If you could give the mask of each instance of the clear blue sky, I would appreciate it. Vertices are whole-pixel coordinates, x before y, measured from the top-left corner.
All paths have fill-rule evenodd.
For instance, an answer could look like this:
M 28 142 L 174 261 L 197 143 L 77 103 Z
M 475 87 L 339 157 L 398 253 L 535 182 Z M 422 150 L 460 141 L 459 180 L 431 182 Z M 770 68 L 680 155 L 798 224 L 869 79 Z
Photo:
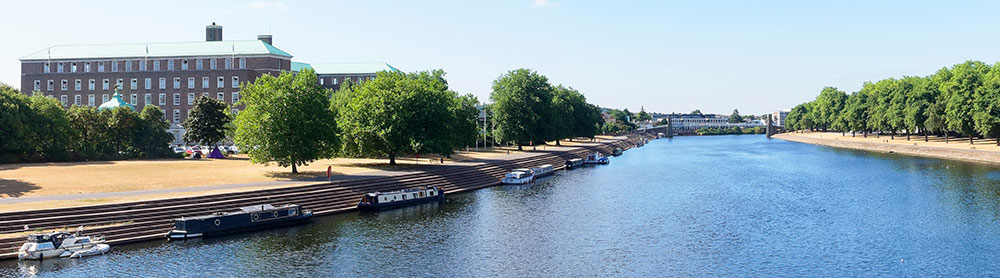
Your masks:
M 14 1 L 3 4 L 5 12 L 0 18 L 5 43 L 0 44 L 0 82 L 19 84 L 20 65 L 17 58 L 52 45 L 63 44 L 195 41 L 204 40 L 204 26 L 214 21 L 224 26 L 225 39 L 254 39 L 257 34 L 273 33 L 276 46 L 295 55 L 295 61 L 321 62 L 384 61 L 405 71 L 445 69 L 452 89 L 488 100 L 491 82 L 505 71 L 522 67 L 531 68 L 549 77 L 552 83 L 575 87 L 600 106 L 664 112 L 687 112 L 697 108 L 705 112 L 728 113 L 737 107 L 744 113 L 758 114 L 792 106 L 815 96 L 823 86 L 835 86 L 849 92 L 857 90 L 863 82 L 905 75 L 927 75 L 939 68 L 971 59 L 994 64 L 1000 56 L 1000 22 L 998 2 L 984 1 L 953 3 L 949 1 L 816 1 L 650 1 L 646 2 L 535 0 L 513 1 L 290 1 Z

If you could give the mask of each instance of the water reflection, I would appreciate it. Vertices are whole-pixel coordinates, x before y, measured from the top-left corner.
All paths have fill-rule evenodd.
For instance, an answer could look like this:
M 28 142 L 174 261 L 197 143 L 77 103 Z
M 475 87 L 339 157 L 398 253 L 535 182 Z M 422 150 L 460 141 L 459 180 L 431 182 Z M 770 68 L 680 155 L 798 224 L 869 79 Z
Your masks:
M 615 158 L 610 165 L 562 172 L 531 185 L 492 187 L 465 194 L 447 196 L 447 201 L 379 213 L 350 213 L 317 218 L 311 224 L 245 234 L 177 242 L 159 241 L 115 248 L 112 254 L 79 260 L 48 260 L 44 262 L 0 262 L 6 274 L 46 277 L 144 276 L 281 277 L 375 276 L 760 276 L 987 276 L 1000 274 L 992 256 L 1000 251 L 1000 169 L 990 165 L 829 148 L 752 136 L 711 136 L 659 140 Z

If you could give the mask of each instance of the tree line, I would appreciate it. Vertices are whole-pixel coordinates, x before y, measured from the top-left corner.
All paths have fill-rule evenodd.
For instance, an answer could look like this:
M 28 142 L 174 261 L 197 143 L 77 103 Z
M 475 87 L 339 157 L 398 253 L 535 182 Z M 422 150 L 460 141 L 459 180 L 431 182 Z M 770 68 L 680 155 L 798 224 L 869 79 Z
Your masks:
M 5 84 L 0 84 L 0 163 L 68 161 L 111 160 L 135 158 L 153 158 L 174 156 L 168 147 L 173 138 L 167 131 L 169 124 L 165 121 L 163 111 L 156 106 L 148 105 L 139 113 L 126 106 L 100 111 L 95 107 L 75 106 L 65 109 L 59 100 L 36 93 L 30 96 L 20 93 L 17 89 Z
M 877 135 L 888 133 L 893 138 L 902 131 L 909 141 L 911 135 L 921 134 L 926 142 L 929 135 L 945 136 L 946 143 L 951 134 L 967 136 L 971 145 L 975 136 L 994 137 L 1000 146 L 1000 63 L 991 66 L 978 61 L 969 61 L 943 68 L 931 75 L 923 77 L 907 76 L 865 83 L 859 91 L 849 94 L 832 87 L 823 88 L 815 100 L 798 105 L 786 117 L 786 128 L 793 130 L 835 130 L 843 132 L 860 133 L 866 136 L 870 133 Z
M 375 79 L 363 82 L 344 82 L 337 92 L 321 87 L 314 71 L 308 69 L 295 74 L 286 72 L 277 76 L 265 75 L 241 87 L 240 103 L 246 106 L 233 120 L 232 138 L 239 147 L 248 154 L 254 163 L 276 163 L 297 173 L 297 167 L 322 158 L 343 157 L 388 157 L 390 165 L 395 165 L 398 156 L 427 154 L 450 155 L 456 150 L 474 143 L 481 132 L 477 125 L 481 104 L 472 94 L 460 94 L 450 89 L 443 70 L 406 73 L 395 71 L 378 72 Z M 491 97 L 493 103 L 484 107 L 492 114 L 495 131 L 491 131 L 495 139 L 520 145 L 541 144 L 547 141 L 576 137 L 591 137 L 596 134 L 601 117 L 595 106 L 588 104 L 582 94 L 569 87 L 550 85 L 545 77 L 529 70 L 510 71 L 494 81 Z

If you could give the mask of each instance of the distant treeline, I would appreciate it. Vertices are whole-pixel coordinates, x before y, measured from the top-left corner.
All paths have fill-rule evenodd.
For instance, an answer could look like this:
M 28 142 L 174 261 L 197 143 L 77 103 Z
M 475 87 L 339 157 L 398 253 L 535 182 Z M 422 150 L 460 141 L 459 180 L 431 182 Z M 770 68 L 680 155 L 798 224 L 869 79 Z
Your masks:
M 0 163 L 66 161 L 99 160 L 109 160 L 133 158 L 148 158 L 174 156 L 168 145 L 173 138 L 166 130 L 169 125 L 164 119 L 162 110 L 152 105 L 146 105 L 142 112 L 138 113 L 127 107 L 99 111 L 94 107 L 74 106 L 67 110 L 63 108 L 59 100 L 37 93 L 31 96 L 21 94 L 17 89 L 5 84 L 0 84 Z
M 801 104 L 792 109 L 786 119 L 786 128 L 793 130 L 829 130 L 867 134 L 873 132 L 877 134 L 889 133 L 893 136 L 902 131 L 908 138 L 912 134 L 922 134 L 926 142 L 928 134 L 943 135 L 956 134 L 968 137 L 971 144 L 975 136 L 996 137 L 1000 146 L 1000 63 L 991 66 L 978 61 L 969 61 L 947 68 L 942 68 L 932 75 L 923 77 L 907 76 L 865 83 L 860 91 L 848 94 L 833 87 L 825 87 L 814 101 Z
M 732 127 L 725 127 L 723 128 L 700 128 L 696 130 L 696 133 L 700 135 L 722 135 L 745 134 L 763 134 L 767 131 L 764 127 L 754 127 L 750 128 Z

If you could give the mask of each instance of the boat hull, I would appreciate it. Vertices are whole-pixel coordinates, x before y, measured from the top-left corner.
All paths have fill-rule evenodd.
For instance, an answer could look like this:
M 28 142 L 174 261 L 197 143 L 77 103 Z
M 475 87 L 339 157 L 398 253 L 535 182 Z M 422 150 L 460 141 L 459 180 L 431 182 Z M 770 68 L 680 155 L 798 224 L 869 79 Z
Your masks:
M 442 194 L 437 194 L 436 196 L 413 199 L 410 199 L 385 203 L 371 204 L 359 204 L 358 207 L 359 210 L 368 212 L 375 211 L 381 211 L 394 209 L 403 207 L 410 206 L 427 203 L 436 202 L 444 202 L 444 195 L 442 190 Z
M 247 213 L 227 215 L 197 219 L 186 220 L 185 229 L 181 230 L 175 229 L 169 232 L 166 237 L 170 239 L 181 239 L 220 235 L 253 231 L 300 224 L 310 221 L 312 217 L 312 212 L 308 211 L 302 211 L 292 216 L 286 208 L 281 210 L 265 211 L 251 213 Z

